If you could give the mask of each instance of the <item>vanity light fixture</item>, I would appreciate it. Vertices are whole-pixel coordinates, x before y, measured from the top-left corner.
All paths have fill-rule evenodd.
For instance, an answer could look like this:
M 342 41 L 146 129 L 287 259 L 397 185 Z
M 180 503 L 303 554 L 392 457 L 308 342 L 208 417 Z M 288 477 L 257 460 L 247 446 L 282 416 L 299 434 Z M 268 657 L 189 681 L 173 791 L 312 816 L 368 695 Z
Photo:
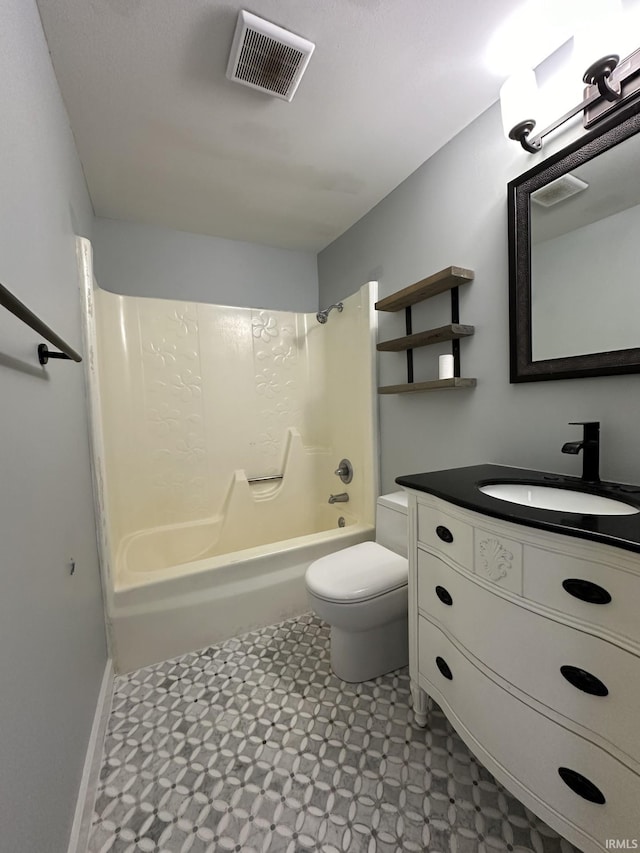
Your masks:
M 605 55 L 589 65 L 583 76 L 583 81 L 586 85 L 582 101 L 538 133 L 533 135 L 537 102 L 537 86 L 534 72 L 528 69 L 512 75 L 503 85 L 500 92 L 503 126 L 507 137 L 519 142 L 526 151 L 534 154 L 542 149 L 542 139 L 582 111 L 584 128 L 588 128 L 634 98 L 640 96 L 640 48 L 621 61 L 619 56 L 613 53 Z

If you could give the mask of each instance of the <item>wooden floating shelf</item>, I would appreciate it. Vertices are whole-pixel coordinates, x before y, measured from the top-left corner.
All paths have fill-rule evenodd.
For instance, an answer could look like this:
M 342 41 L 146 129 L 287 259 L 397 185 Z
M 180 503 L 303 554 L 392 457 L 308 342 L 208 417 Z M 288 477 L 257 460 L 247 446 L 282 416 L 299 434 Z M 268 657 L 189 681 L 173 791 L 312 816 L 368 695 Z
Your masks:
M 394 339 L 377 343 L 377 351 L 393 351 L 398 352 L 462 338 L 473 335 L 475 330 L 473 325 L 452 324 L 447 325 Z
M 455 377 L 455 378 L 417 382 L 385 386 L 378 387 L 378 393 L 383 394 L 389 394 L 412 393 L 424 391 L 449 390 L 460 390 L 475 387 L 477 380 L 474 378 L 463 378 Z
M 375 309 L 380 311 L 395 312 L 473 280 L 475 272 L 460 267 L 452 266 L 446 268 L 435 274 L 384 298 L 375 304 Z

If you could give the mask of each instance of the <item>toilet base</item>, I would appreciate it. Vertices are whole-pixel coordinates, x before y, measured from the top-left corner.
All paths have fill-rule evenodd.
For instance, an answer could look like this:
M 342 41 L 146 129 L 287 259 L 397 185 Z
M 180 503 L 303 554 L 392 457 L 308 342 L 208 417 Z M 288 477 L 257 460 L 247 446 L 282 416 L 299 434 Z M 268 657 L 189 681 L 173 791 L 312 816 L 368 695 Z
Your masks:
M 331 626 L 331 664 L 333 672 L 342 680 L 353 683 L 371 680 L 408 664 L 408 617 L 404 615 L 384 625 L 365 631 L 353 632 Z

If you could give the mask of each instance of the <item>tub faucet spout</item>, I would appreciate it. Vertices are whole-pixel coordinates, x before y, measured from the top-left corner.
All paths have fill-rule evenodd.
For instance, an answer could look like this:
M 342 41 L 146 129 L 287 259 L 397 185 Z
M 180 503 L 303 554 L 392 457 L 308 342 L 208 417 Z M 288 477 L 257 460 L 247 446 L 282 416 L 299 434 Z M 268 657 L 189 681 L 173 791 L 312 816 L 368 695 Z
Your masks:
M 330 504 L 347 502 L 349 501 L 349 497 L 348 493 L 340 493 L 335 495 L 331 494 L 328 500 L 329 505 Z

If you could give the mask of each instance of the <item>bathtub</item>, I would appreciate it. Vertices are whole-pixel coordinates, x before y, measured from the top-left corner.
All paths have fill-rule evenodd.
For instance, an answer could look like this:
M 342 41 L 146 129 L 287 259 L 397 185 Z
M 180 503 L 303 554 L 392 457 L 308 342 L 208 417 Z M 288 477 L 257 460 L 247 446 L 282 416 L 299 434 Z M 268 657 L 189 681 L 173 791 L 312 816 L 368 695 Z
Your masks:
M 343 300 L 343 311 L 321 326 L 315 315 L 128 296 L 102 291 L 94 281 L 91 244 L 78 237 L 78 262 L 82 293 L 94 497 L 108 640 L 116 671 L 121 673 L 186 653 L 308 610 L 303 574 L 311 562 L 337 550 L 374 538 L 375 500 L 377 493 L 377 399 L 375 391 L 375 281 Z M 329 494 L 346 490 L 334 473 L 342 457 L 351 459 L 356 475 L 346 487 L 350 503 L 328 504 Z
M 220 512 L 208 519 L 146 528 L 124 537 L 117 549 L 109 605 L 112 646 L 118 672 L 125 672 L 199 648 L 235 635 L 297 615 L 308 609 L 303 575 L 311 562 L 336 550 L 373 538 L 375 527 L 360 522 L 350 504 L 321 502 L 313 498 L 314 489 L 302 490 L 299 484 L 314 481 L 313 473 L 326 454 L 306 451 L 299 433 L 290 428 L 283 479 L 274 482 L 251 484 L 243 469 L 235 470 Z
M 332 552 L 374 538 L 374 527 L 353 520 L 342 528 L 327 530 L 155 570 L 142 570 L 123 552 L 110 602 L 109 615 L 112 651 L 119 672 L 126 672 L 203 647 L 249 630 L 278 622 L 308 609 L 304 579 L 305 571 L 311 562 Z M 168 531 L 157 530 L 157 535 L 161 537 Z

